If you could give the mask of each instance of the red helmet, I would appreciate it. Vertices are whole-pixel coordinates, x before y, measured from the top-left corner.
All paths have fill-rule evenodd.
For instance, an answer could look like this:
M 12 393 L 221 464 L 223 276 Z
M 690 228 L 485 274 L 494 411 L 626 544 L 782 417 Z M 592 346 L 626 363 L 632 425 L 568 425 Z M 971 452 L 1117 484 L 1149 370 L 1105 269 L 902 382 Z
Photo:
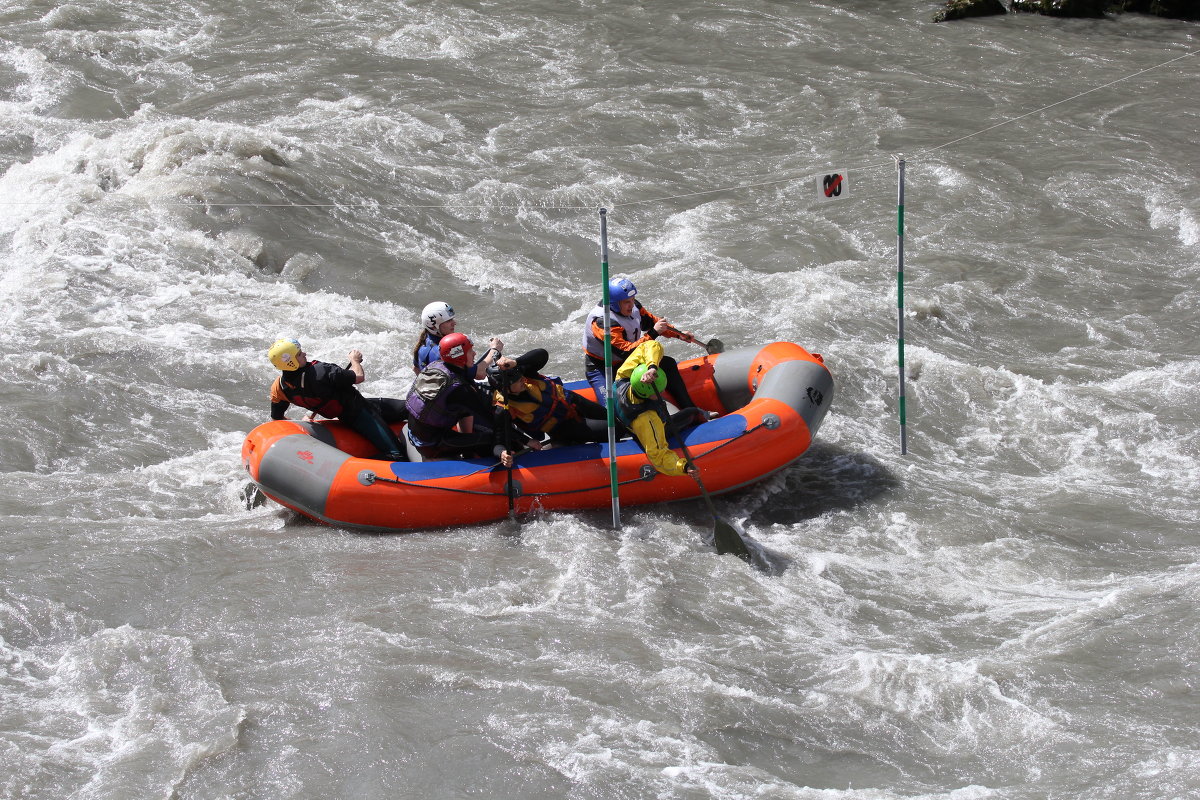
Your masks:
M 446 335 L 439 341 L 439 352 L 442 360 L 448 364 L 461 367 L 468 367 L 468 352 L 473 346 L 471 340 L 464 334 L 455 332 Z

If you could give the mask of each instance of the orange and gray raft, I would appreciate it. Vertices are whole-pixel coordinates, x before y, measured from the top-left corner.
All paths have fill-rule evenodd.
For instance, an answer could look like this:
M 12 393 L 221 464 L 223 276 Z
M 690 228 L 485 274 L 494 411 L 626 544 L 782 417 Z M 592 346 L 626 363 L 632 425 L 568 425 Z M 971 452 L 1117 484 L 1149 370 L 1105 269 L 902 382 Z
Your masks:
M 604 508 L 612 503 L 608 443 L 552 447 L 517 457 L 509 484 L 509 471 L 489 459 L 392 462 L 370 458 L 375 448 L 340 421 L 304 422 L 281 420 L 264 423 L 249 433 L 242 447 L 242 462 L 253 480 L 269 498 L 315 520 L 340 527 L 378 531 L 398 531 L 475 524 L 504 518 L 510 511 L 510 485 L 515 511 Z M 680 362 L 680 370 L 695 405 L 721 416 L 683 431 L 683 437 L 710 493 L 726 492 L 757 482 L 794 462 L 809 448 L 833 397 L 833 379 L 821 358 L 790 342 L 777 342 L 758 348 L 745 348 Z M 700 489 L 692 477 L 657 474 L 635 439 L 616 443 L 617 476 L 622 507 L 699 497 Z M 594 399 L 584 381 L 566 386 Z M 407 440 L 399 424 L 396 432 Z

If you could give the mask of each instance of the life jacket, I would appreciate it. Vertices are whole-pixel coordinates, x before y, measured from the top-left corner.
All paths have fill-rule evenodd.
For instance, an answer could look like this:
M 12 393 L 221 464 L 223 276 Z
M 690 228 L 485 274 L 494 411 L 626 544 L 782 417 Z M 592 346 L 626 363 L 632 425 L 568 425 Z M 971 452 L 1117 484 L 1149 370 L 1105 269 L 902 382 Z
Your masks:
M 604 303 L 600 303 L 592 309 L 585 321 L 582 340 L 583 348 L 588 357 L 587 361 L 594 367 L 598 361 L 598 368 L 603 370 L 604 352 L 604 339 L 595 335 L 592 322 L 599 322 L 599 327 L 603 330 Z M 643 335 L 643 318 L 640 304 L 635 301 L 631 316 L 624 316 L 610 310 L 610 320 L 612 324 L 620 325 L 628 342 L 634 342 Z M 628 354 L 613 348 L 613 366 L 623 363 Z
M 440 360 L 439 344 L 442 337 L 427 333 L 425 341 L 418 349 L 414 355 L 414 366 L 416 370 L 420 371 L 430 364 Z
M 353 386 L 337 387 L 334 382 L 334 374 L 344 369 L 336 365 L 312 360 L 299 370 L 281 373 L 277 383 L 288 402 L 318 413 L 327 418 L 341 418 L 352 417 L 362 409 L 364 401 L 361 395 Z
M 665 402 L 657 398 L 644 399 L 635 397 L 632 392 L 629 379 L 619 379 L 613 385 L 614 396 L 617 398 L 616 415 L 619 421 L 627 427 L 631 427 L 634 420 L 640 415 L 648 410 L 657 412 L 660 419 L 666 415 L 667 409 Z
M 440 440 L 439 432 L 449 431 L 459 420 L 459 416 L 452 412 L 448 405 L 451 396 L 458 387 L 465 385 L 466 381 L 441 360 L 428 365 L 417 377 L 406 398 L 406 406 L 409 416 L 409 432 L 417 446 L 430 446 L 438 444 Z M 436 437 L 436 441 L 428 440 Z
M 510 414 L 521 428 L 530 433 L 549 433 L 562 419 L 575 419 L 580 416 L 568 399 L 561 379 L 553 376 L 543 376 L 538 379 L 526 378 L 527 389 L 519 395 L 512 396 L 496 393 L 497 405 L 508 409 Z

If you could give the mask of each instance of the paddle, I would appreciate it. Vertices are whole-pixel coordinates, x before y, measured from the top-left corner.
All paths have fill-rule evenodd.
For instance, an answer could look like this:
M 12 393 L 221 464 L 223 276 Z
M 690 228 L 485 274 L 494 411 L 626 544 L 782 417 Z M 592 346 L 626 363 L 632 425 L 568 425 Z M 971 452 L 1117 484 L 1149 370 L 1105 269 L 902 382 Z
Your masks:
M 508 506 L 508 515 L 510 520 L 515 519 L 515 498 L 513 476 L 513 466 L 507 467 L 506 490 Z M 497 415 L 497 420 L 502 426 L 505 451 L 511 453 L 511 416 L 506 410 Z
M 698 467 L 692 457 L 681 433 L 677 437 L 685 458 L 689 464 L 696 468 L 696 473 L 692 476 L 699 486 L 701 494 L 714 521 L 714 541 L 718 554 L 733 554 L 750 564 L 751 554 L 747 546 L 736 529 L 719 515 L 704 484 Z M 664 402 L 661 393 L 656 390 L 656 395 L 660 401 Z
M 706 342 L 701 342 L 698 337 L 693 336 L 690 340 L 686 340 L 703 346 L 709 354 L 719 354 L 723 352 L 725 348 L 723 342 L 715 338 L 711 339 Z M 667 327 L 672 331 L 676 333 L 683 333 L 678 328 L 668 323 Z

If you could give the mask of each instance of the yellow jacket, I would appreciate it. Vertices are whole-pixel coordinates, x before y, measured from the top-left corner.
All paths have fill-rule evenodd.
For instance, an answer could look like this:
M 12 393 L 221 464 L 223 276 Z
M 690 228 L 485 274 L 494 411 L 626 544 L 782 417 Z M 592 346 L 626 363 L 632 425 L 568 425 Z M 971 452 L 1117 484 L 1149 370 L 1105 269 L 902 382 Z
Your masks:
M 614 384 L 618 402 L 627 409 L 645 406 L 645 411 L 628 413 L 628 425 L 643 448 L 649 460 L 658 472 L 672 476 L 685 474 L 687 461 L 677 455 L 669 448 L 664 424 L 654 404 L 640 398 L 630 388 L 628 382 L 635 368 L 641 364 L 658 365 L 663 357 L 663 346 L 653 339 L 640 344 L 634 349 L 616 372 L 616 381 L 626 381 L 618 387 Z

